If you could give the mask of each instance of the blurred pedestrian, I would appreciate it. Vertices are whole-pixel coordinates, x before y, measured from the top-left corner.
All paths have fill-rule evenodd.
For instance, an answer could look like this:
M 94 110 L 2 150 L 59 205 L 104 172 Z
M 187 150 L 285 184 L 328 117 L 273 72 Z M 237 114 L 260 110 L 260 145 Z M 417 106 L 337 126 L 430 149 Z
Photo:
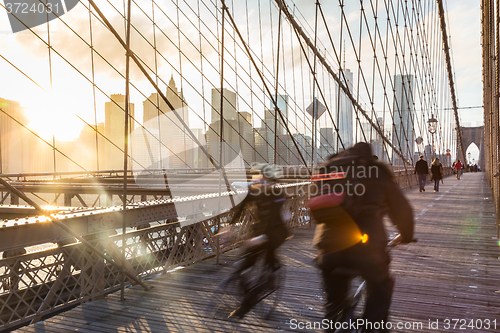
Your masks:
M 245 209 L 251 209 L 249 205 L 254 204 L 256 208 L 256 212 L 257 218 L 255 223 L 252 227 L 252 238 L 255 240 L 259 236 L 263 236 L 260 241 L 256 241 L 245 249 L 237 274 L 241 274 L 246 270 L 254 265 L 258 258 L 261 252 L 265 252 L 265 263 L 268 270 L 273 272 L 280 268 L 281 264 L 276 256 L 276 251 L 286 239 L 288 235 L 288 231 L 284 219 L 284 204 L 286 200 L 286 195 L 284 191 L 280 191 L 276 186 L 281 171 L 275 166 L 268 164 L 259 164 L 251 169 L 259 174 L 260 180 L 255 182 L 250 186 L 248 194 L 236 209 L 230 223 L 232 225 L 239 222 Z M 240 306 L 230 315 L 241 319 L 252 307 L 255 303 L 255 294 L 245 286 L 245 294 L 241 301 Z
M 420 160 L 416 162 L 414 174 L 417 174 L 418 178 L 419 188 L 420 186 L 420 192 L 425 191 L 425 187 L 427 176 L 429 172 L 428 163 L 424 160 L 424 156 L 420 154 Z
M 456 176 L 459 181 L 461 173 L 461 172 L 463 168 L 463 164 L 459 161 L 461 160 L 457 160 L 457 161 L 454 165 L 454 169 L 456 173 Z
M 439 181 L 443 179 L 443 167 L 439 160 L 439 158 L 435 158 L 432 163 L 431 168 L 431 172 L 432 176 L 431 178 L 434 182 L 434 192 L 439 192 Z
M 350 325 L 348 300 L 352 277 L 346 271 L 354 271 L 356 275 L 362 276 L 366 282 L 367 292 L 363 317 L 359 319 L 368 324 L 379 325 L 387 322 L 394 285 L 394 280 L 389 271 L 390 256 L 386 250 L 387 240 L 383 216 L 387 213 L 400 232 L 404 243 L 413 241 L 414 220 L 412 207 L 399 187 L 387 165 L 373 158 L 370 145 L 361 141 L 351 148 L 341 152 L 320 166 L 320 174 L 313 177 L 311 187 L 316 195 L 309 200 L 308 205 L 311 210 L 311 215 L 316 224 L 314 244 L 318 251 L 317 263 L 321 271 L 326 297 L 326 321 L 333 324 L 324 332 L 333 332 L 338 323 L 345 328 L 344 323 Z M 363 194 L 351 193 L 342 185 L 350 182 L 364 186 Z M 377 170 L 376 174 L 348 173 L 338 173 L 348 167 L 358 170 Z M 373 332 L 369 327 L 359 328 L 356 332 Z M 389 332 L 383 328 L 376 332 Z

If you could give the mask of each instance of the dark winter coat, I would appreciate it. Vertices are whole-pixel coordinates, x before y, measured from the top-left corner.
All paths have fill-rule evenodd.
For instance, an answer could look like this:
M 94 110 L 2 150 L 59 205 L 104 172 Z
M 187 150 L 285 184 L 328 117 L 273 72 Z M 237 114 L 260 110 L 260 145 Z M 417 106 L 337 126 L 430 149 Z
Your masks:
M 325 218 L 314 219 L 317 224 L 314 240 L 314 244 L 318 249 L 319 254 L 333 253 L 361 241 L 359 239 L 347 240 L 352 232 L 354 222 L 362 235 L 367 235 L 367 246 L 373 250 L 386 248 L 387 236 L 383 222 L 383 216 L 387 213 L 402 235 L 404 241 L 409 242 L 413 239 L 413 232 L 414 224 L 412 207 L 393 178 L 391 170 L 383 163 L 372 161 L 367 163 L 367 165 L 376 167 L 377 172 L 373 172 L 367 177 L 362 180 L 364 190 L 362 195 L 355 195 L 344 200 L 354 200 L 353 204 L 342 204 L 332 208 L 332 212 L 325 211 Z
M 415 172 L 413 173 L 420 174 L 428 174 L 429 172 L 428 164 L 427 161 L 423 160 L 419 160 L 418 162 L 417 160 L 415 167 Z
M 432 176 L 431 180 L 441 180 L 443 177 L 443 168 L 441 164 L 437 165 L 432 164 L 431 169 Z

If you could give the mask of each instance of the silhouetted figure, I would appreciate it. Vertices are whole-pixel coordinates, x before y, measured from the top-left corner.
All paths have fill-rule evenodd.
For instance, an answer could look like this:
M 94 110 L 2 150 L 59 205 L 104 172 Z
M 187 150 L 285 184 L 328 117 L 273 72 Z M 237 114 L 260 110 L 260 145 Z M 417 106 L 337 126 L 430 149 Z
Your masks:
M 443 167 L 439 160 L 439 158 L 435 158 L 431 166 L 431 172 L 432 176 L 431 178 L 434 182 L 434 190 L 435 192 L 439 192 L 439 183 L 443 178 Z
M 327 298 L 326 309 L 326 318 L 335 322 L 341 320 L 352 276 L 344 274 L 346 269 L 355 271 L 366 280 L 368 293 L 363 319 L 373 323 L 387 320 L 394 284 L 389 272 L 390 258 L 386 250 L 387 237 L 383 222 L 384 213 L 388 213 L 393 223 L 397 226 L 403 237 L 403 242 L 411 242 L 413 237 L 413 212 L 409 203 L 395 181 L 391 170 L 383 163 L 373 159 L 370 146 L 366 143 L 357 143 L 354 147 L 338 154 L 320 167 L 320 174 L 312 177 L 311 193 L 319 194 L 310 199 L 308 204 L 316 226 L 314 244 L 318 251 L 317 263 L 321 271 Z M 349 192 L 348 187 L 349 182 L 363 188 L 363 191 Z M 347 166 L 355 168 L 356 173 L 345 172 L 341 169 Z M 343 184 L 345 192 L 340 191 Z
M 252 233 L 251 237 L 255 237 L 265 235 L 265 240 L 257 246 L 248 247 L 244 253 L 242 263 L 238 270 L 240 273 L 254 265 L 260 253 L 265 251 L 265 263 L 273 271 L 279 268 L 279 263 L 276 258 L 275 251 L 287 238 L 288 232 L 282 217 L 282 208 L 286 200 L 286 196 L 283 190 L 274 187 L 276 183 L 279 171 L 274 167 L 268 164 L 263 164 L 256 167 L 257 171 L 262 175 L 261 179 L 250 186 L 248 194 L 240 204 L 232 219 L 231 224 L 235 223 L 239 220 L 242 213 L 247 204 L 255 204 L 257 216 L 257 220 L 252 227 Z M 252 301 L 249 297 L 244 297 L 242 303 L 238 309 L 234 312 L 234 316 L 241 318 L 251 309 Z
M 428 163 L 424 160 L 424 156 L 420 154 L 420 159 L 416 163 L 415 167 L 414 174 L 417 174 L 418 178 L 419 188 L 420 192 L 425 191 L 425 188 L 427 176 L 429 172 Z
M 462 172 L 463 166 L 463 164 L 459 161 L 461 160 L 457 160 L 457 162 L 455 162 L 454 167 L 453 167 L 456 173 L 456 176 L 459 181 L 460 177 L 460 176 Z

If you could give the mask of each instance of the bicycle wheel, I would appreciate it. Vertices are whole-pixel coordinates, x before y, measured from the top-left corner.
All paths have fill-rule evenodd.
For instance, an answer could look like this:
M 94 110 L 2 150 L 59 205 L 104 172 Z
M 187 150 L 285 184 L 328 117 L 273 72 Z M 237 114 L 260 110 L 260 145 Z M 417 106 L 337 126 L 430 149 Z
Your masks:
M 233 274 L 228 278 L 221 282 L 217 288 L 214 293 L 213 300 L 209 305 L 208 310 L 212 318 L 217 319 L 228 319 L 233 311 L 241 304 L 242 296 L 241 280 L 239 274 Z
M 354 293 L 352 296 L 348 306 L 347 309 L 346 313 L 349 319 L 353 319 L 357 316 L 360 316 L 362 313 L 362 309 L 366 300 L 366 281 L 361 279 L 359 280 L 363 281 L 357 286 L 358 287 L 352 286 L 356 288 Z
M 285 282 L 285 267 L 283 266 L 273 272 L 272 271 L 262 272 L 260 275 L 261 279 L 260 283 L 260 289 L 257 296 L 258 297 L 257 302 L 255 306 L 255 310 L 256 314 L 262 318 L 267 319 L 272 315 L 279 302 L 280 301 L 283 289 L 282 288 Z M 267 269 L 269 268 L 263 267 L 261 269 Z
M 351 289 L 352 295 L 347 299 L 342 311 L 338 312 L 335 317 L 327 318 L 333 322 L 346 323 L 346 328 L 339 327 L 333 332 L 338 333 L 356 333 L 359 331 L 351 329 L 351 323 L 355 322 L 361 317 L 362 313 L 362 306 L 365 300 L 364 300 L 366 292 L 366 281 L 359 278 L 356 279 L 361 280 L 360 284 L 355 283 L 351 285 Z

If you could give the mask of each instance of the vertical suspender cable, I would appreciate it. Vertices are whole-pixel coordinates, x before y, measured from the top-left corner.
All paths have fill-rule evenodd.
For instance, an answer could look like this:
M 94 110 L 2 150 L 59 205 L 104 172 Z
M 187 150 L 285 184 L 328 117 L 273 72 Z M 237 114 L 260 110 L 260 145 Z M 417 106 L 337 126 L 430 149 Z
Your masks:
M 127 189 L 128 161 L 128 150 L 129 126 L 130 100 L 130 93 L 129 89 L 130 77 L 129 78 L 130 70 L 130 53 L 127 51 L 126 55 L 126 76 L 125 99 L 125 111 L 124 134 L 124 159 L 123 163 L 124 167 L 123 176 L 123 193 L 122 200 L 123 206 L 122 217 L 122 258 L 121 293 L 121 301 L 124 302 L 125 273 L 126 247 L 126 223 Z M 131 0 L 128 0 L 127 6 L 126 39 L 127 50 L 131 49 L 130 48 L 130 38 L 131 16 Z
M 316 131 L 317 133 L 316 124 L 318 112 L 318 104 L 315 97 L 315 91 L 317 83 L 316 79 L 317 63 L 317 57 L 315 51 L 314 55 L 312 75 L 313 76 L 312 97 L 313 106 L 312 125 L 312 143 L 311 170 L 311 174 L 314 174 L 314 169 L 316 160 L 315 155 L 316 157 Z M 319 1 L 316 1 L 315 21 L 314 40 L 314 47 L 317 48 L 317 37 L 318 15 Z
M 343 103 L 341 103 L 341 86 L 339 82 L 337 82 L 337 95 L 336 93 L 337 99 L 337 116 L 336 120 L 339 130 L 337 130 L 336 141 L 336 145 L 337 153 L 339 150 L 339 142 L 341 142 L 343 150 L 345 150 L 349 144 L 353 143 L 348 141 L 346 145 L 342 144 L 344 140 L 340 138 L 340 129 L 345 128 L 346 124 L 340 124 L 340 114 Z M 341 1 L 339 0 L 339 4 L 341 8 L 341 12 L 340 19 L 341 23 L 340 27 L 339 54 L 339 58 L 338 62 L 339 66 L 339 72 L 338 76 L 344 78 L 345 85 L 348 87 L 348 83 L 345 76 L 342 72 L 346 69 L 342 67 L 343 44 L 345 49 L 345 43 L 342 43 L 343 34 L 344 26 L 344 22 L 342 19 L 344 9 L 344 5 L 343 0 Z M 344 53 L 344 64 L 345 62 L 345 51 Z
M 94 123 L 96 131 L 95 132 L 95 136 L 96 158 L 96 169 L 98 172 L 100 167 L 99 164 L 99 152 L 98 137 L 99 139 L 97 128 L 98 128 L 97 117 L 96 93 L 95 76 L 94 52 L 93 36 L 92 19 L 92 7 L 89 6 L 88 10 L 89 12 L 89 22 L 90 46 L 91 56 L 92 78 L 93 104 L 94 110 Z
M 51 43 L 50 36 L 49 13 L 47 10 L 47 38 L 48 52 L 49 68 L 50 90 L 50 94 L 52 94 L 53 86 L 52 70 L 51 59 Z M 55 136 L 56 135 L 52 134 L 53 157 L 53 164 L 54 178 L 56 177 L 55 173 L 57 172 L 56 161 L 56 145 Z M 57 206 L 57 195 L 56 193 L 54 202 Z
M 223 129 L 224 115 L 223 110 L 224 102 L 223 104 L 224 96 L 223 92 L 224 82 L 224 52 L 225 44 L 224 46 L 225 26 L 225 11 L 227 8 L 224 1 L 222 1 L 221 12 L 222 10 L 221 27 L 221 40 L 220 63 L 220 109 L 219 140 L 219 163 L 220 167 L 219 174 L 219 192 L 218 199 L 219 201 L 218 206 L 219 218 L 217 221 L 217 229 L 220 233 L 221 218 L 220 212 L 221 208 L 220 204 L 222 187 L 222 171 L 224 167 L 223 160 Z M 216 253 L 216 264 L 219 264 L 219 250 L 220 246 L 219 241 L 219 237 L 217 237 L 216 244 L 217 248 Z
M 276 69 L 276 78 L 275 93 L 274 116 L 274 147 L 273 164 L 277 165 L 277 153 L 278 147 L 277 147 L 278 123 L 278 104 L 279 96 L 278 98 L 279 76 L 279 63 L 280 49 L 281 27 L 281 8 L 279 9 L 278 26 L 278 37 L 277 46 Z
M 47 11 L 47 38 L 48 52 L 49 68 L 50 90 L 50 94 L 52 94 L 53 84 L 52 72 L 51 57 L 51 42 L 50 38 L 49 11 Z M 56 145 L 55 136 L 53 133 L 52 137 L 53 145 L 53 161 L 54 173 L 58 172 L 57 171 L 56 164 Z M 57 196 L 56 199 L 54 200 L 57 200 Z M 55 174 L 54 177 L 56 177 Z
M 154 56 L 155 72 L 155 81 L 157 85 L 159 84 L 158 79 L 159 79 L 158 70 L 158 59 L 157 54 L 158 56 L 157 42 L 156 33 L 157 27 L 155 21 L 155 3 L 156 2 L 152 1 L 152 9 L 153 31 L 153 41 L 155 57 Z M 160 105 L 160 97 L 157 93 L 156 96 L 157 119 L 158 131 L 158 140 L 162 141 L 162 132 L 161 121 L 162 111 Z M 160 145 L 159 154 L 159 158 L 160 162 L 159 166 L 162 171 L 160 172 L 165 172 L 164 169 L 165 169 L 163 156 L 162 152 L 162 148 Z M 145 126 L 145 121 L 143 118 L 143 123 Z M 151 104 L 154 101 L 150 101 Z

